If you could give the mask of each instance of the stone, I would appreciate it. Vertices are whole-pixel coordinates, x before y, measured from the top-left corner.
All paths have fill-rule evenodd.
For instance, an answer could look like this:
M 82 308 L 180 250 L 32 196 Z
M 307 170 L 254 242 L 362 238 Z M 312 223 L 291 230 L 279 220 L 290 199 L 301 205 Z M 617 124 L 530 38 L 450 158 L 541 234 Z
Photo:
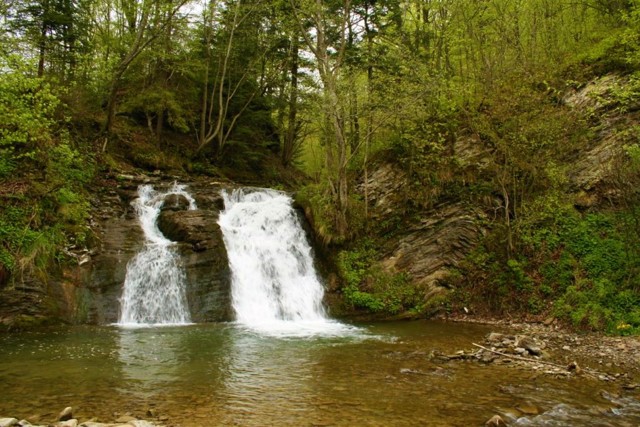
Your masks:
M 117 423 L 129 423 L 127 422 L 138 420 L 135 417 L 127 415 L 124 415 L 119 417 L 114 421 Z
M 488 420 L 485 424 L 485 426 L 490 427 L 506 427 L 506 422 L 499 416 L 501 415 L 494 415 L 493 417 Z
M 537 415 L 541 412 L 537 406 L 528 404 L 521 404 L 516 406 L 517 410 L 524 415 Z
M 67 421 L 72 419 L 73 417 L 72 411 L 73 411 L 72 407 L 66 407 L 66 408 L 62 410 L 58 416 L 58 420 L 61 421 Z
M 77 427 L 78 425 L 78 420 L 73 418 L 68 420 L 59 422 L 56 425 L 56 427 Z
M 486 340 L 487 342 L 492 343 L 502 342 L 505 338 L 505 335 L 500 333 L 492 332 L 487 336 Z
M 14 426 L 18 424 L 18 420 L 15 418 L 0 418 L 0 427 L 10 427 Z
M 480 361 L 484 363 L 490 363 L 494 361 L 498 356 L 492 352 L 488 351 L 485 350 L 480 353 Z
M 574 372 L 579 375 L 580 373 L 581 375 L 582 370 L 578 364 L 576 363 L 578 362 L 572 361 L 567 367 L 567 371 L 572 372 Z
M 529 354 L 538 356 L 542 354 L 542 351 L 540 346 L 534 339 L 527 336 L 521 336 L 517 338 L 516 346 L 523 348 L 528 351 Z
M 187 299 L 192 319 L 196 322 L 226 321 L 232 319 L 231 300 L 231 275 L 226 250 L 221 231 L 217 223 L 218 213 L 213 211 L 197 210 L 193 211 L 162 211 L 158 220 L 158 227 L 167 238 L 180 243 L 178 250 L 181 256 L 187 279 Z
M 162 207 L 162 211 L 168 211 L 166 210 L 176 211 L 180 211 L 189 209 L 190 204 L 187 198 L 184 195 L 172 194 L 165 197 L 164 203 Z
M 128 424 L 134 427 L 155 427 L 155 424 L 145 420 L 133 420 L 135 421 L 130 421 Z

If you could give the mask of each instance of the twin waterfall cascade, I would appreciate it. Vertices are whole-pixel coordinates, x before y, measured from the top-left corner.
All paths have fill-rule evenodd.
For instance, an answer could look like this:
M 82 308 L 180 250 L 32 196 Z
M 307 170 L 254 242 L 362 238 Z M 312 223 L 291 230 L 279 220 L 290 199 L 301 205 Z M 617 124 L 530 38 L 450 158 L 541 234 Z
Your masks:
M 184 190 L 186 186 L 175 184 L 163 192 L 158 192 L 149 185 L 143 185 L 138 188 L 139 197 L 133 202 L 145 239 L 144 248 L 128 262 L 121 304 L 119 325 L 131 325 L 186 324 L 191 322 L 185 292 L 185 274 L 181 266 L 181 260 L 174 243 L 166 238 L 158 229 L 157 220 L 166 198 L 171 195 L 183 196 L 188 200 L 190 211 L 197 208 L 192 196 Z
M 328 319 L 322 304 L 324 290 L 313 265 L 312 251 L 296 213 L 292 206 L 292 198 L 281 192 L 265 189 L 239 189 L 229 193 L 223 192 L 225 210 L 220 214 L 219 221 L 228 255 L 232 277 L 232 301 L 238 323 L 257 331 L 278 334 L 301 334 L 334 333 L 347 327 Z
M 223 191 L 225 209 L 220 213 L 218 221 L 226 247 L 231 273 L 231 297 L 237 324 L 257 332 L 280 336 L 341 335 L 354 329 L 328 318 L 323 306 L 324 289 L 314 268 L 311 249 L 290 197 L 279 191 L 264 189 L 236 189 L 231 192 Z M 133 202 L 145 239 L 144 247 L 128 262 L 121 303 L 119 325 L 128 326 L 189 324 L 191 320 L 186 297 L 186 275 L 175 243 L 166 238 L 158 228 L 157 221 L 162 207 L 169 195 L 182 196 L 188 200 L 190 210 L 196 209 L 195 201 L 182 185 L 175 184 L 165 191 L 158 191 L 148 184 L 138 187 L 139 197 Z

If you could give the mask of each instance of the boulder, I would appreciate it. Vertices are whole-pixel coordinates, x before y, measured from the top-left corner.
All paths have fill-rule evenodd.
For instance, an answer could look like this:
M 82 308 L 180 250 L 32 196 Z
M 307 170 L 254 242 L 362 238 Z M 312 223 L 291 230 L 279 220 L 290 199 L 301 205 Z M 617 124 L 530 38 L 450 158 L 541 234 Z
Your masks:
M 226 250 L 221 231 L 217 223 L 218 213 L 213 211 L 196 210 L 192 211 L 162 211 L 158 221 L 159 228 L 167 238 L 180 243 L 179 250 L 187 278 L 187 298 L 191 314 L 192 320 L 196 322 L 221 321 L 230 320 L 232 316 L 231 307 L 231 277 Z
M 178 194 L 170 194 L 164 198 L 164 203 L 162 207 L 162 211 L 177 211 L 188 210 L 190 205 L 189 201 L 184 195 Z

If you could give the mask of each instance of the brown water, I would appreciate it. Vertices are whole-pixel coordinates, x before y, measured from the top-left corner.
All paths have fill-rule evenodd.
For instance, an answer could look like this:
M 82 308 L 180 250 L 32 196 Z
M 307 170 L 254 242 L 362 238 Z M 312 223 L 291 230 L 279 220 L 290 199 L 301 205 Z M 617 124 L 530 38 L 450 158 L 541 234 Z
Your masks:
M 640 424 L 640 402 L 632 395 L 614 397 L 606 392 L 620 392 L 615 386 L 583 378 L 558 379 L 511 367 L 456 361 L 436 364 L 427 357 L 433 350 L 445 353 L 471 348 L 471 342 L 478 342 L 490 330 L 483 326 L 420 321 L 361 325 L 361 332 L 342 337 L 306 338 L 278 338 L 261 336 L 229 324 L 219 324 L 126 330 L 113 327 L 80 327 L 37 333 L 0 335 L 0 416 L 39 417 L 42 422 L 50 421 L 64 407 L 73 405 L 75 415 L 82 420 L 97 416 L 101 421 L 112 421 L 115 413 L 145 417 L 148 408 L 168 419 L 164 424 L 186 426 L 250 425 L 339 426 L 479 426 L 496 413 L 518 425 L 549 425 L 636 426 Z M 514 408 L 520 405 L 534 405 L 543 412 L 537 416 L 521 417 Z

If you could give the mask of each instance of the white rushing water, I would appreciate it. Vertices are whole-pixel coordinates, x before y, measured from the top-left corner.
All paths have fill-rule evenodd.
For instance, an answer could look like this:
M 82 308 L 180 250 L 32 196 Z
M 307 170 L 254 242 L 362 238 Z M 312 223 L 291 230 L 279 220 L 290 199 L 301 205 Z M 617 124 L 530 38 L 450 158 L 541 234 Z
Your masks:
M 172 195 L 184 196 L 188 201 L 190 210 L 196 209 L 195 199 L 185 190 L 185 186 L 175 183 L 167 191 L 157 192 L 151 185 L 143 185 L 138 188 L 139 197 L 133 202 L 145 239 L 144 248 L 128 262 L 121 304 L 119 325 L 128 326 L 190 324 L 190 316 L 185 295 L 185 273 L 181 267 L 180 258 L 173 243 L 162 234 L 157 225 L 157 219 L 167 196 Z
M 313 265 L 312 251 L 292 204 L 291 198 L 284 193 L 266 189 L 238 189 L 230 193 L 223 191 L 225 210 L 220 214 L 219 221 L 227 250 L 232 276 L 232 300 L 237 322 L 253 330 L 274 335 L 330 335 L 341 334 L 354 329 L 328 319 L 322 304 L 324 290 Z

